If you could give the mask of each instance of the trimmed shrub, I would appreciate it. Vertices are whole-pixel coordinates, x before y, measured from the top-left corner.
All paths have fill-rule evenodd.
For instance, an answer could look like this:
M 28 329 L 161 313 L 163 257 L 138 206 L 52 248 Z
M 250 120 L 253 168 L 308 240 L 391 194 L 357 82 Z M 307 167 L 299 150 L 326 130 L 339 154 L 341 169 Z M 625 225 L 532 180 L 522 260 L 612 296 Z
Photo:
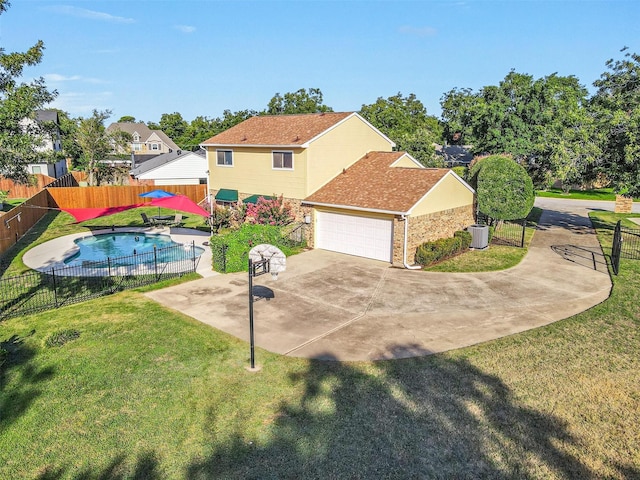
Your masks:
M 532 180 L 525 169 L 508 156 L 502 155 L 493 155 L 482 159 L 473 166 L 469 172 L 470 184 L 477 190 L 478 207 L 479 211 L 495 219 L 504 220 L 511 220 L 525 218 L 533 207 L 535 196 Z
M 458 237 L 461 241 L 461 250 L 469 249 L 472 243 L 472 235 L 469 231 L 463 230 L 465 231 L 457 231 L 454 233 L 454 237 Z
M 453 237 L 443 238 L 433 241 L 424 243 L 416 248 L 415 262 L 420 265 L 427 266 L 433 264 L 467 250 L 471 244 L 472 237 L 470 233 L 465 231 L 456 231 Z

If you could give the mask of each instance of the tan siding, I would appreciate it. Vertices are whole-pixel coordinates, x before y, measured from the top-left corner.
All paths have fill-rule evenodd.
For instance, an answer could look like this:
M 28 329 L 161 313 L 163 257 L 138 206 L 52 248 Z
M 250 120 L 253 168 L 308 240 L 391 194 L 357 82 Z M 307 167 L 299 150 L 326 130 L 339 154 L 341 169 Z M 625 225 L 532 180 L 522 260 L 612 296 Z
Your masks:
M 220 150 L 233 150 L 233 167 L 217 166 L 216 161 L 216 148 L 207 146 L 207 154 L 209 169 L 211 177 L 211 190 L 218 190 L 222 188 L 238 190 L 240 192 L 251 192 L 251 194 L 274 195 L 284 195 L 284 197 L 301 199 L 305 197 L 305 180 L 307 168 L 307 152 L 303 149 L 282 149 L 242 147 L 238 148 L 220 148 Z M 272 151 L 294 151 L 293 170 L 276 170 L 272 168 Z
M 470 190 L 456 178 L 451 173 L 442 179 L 429 193 L 426 197 L 421 200 L 411 211 L 411 216 L 413 217 L 466 206 L 473 205 L 474 199 L 474 193 Z
M 394 215 L 374 212 L 368 212 L 355 210 L 345 209 L 326 207 L 317 207 L 313 210 L 318 211 L 332 213 L 360 216 L 362 217 L 373 218 L 385 219 L 389 220 L 394 218 Z M 315 217 L 314 220 L 315 223 Z
M 405 156 L 401 158 L 395 163 L 393 165 L 394 168 L 398 167 L 409 168 L 422 168 L 418 165 L 412 160 L 406 156 Z
M 332 179 L 346 168 L 353 164 L 367 153 L 373 151 L 392 151 L 392 146 L 388 141 L 359 118 L 354 116 L 323 135 L 310 144 L 308 151 L 309 174 L 307 180 L 306 196 L 310 195 Z

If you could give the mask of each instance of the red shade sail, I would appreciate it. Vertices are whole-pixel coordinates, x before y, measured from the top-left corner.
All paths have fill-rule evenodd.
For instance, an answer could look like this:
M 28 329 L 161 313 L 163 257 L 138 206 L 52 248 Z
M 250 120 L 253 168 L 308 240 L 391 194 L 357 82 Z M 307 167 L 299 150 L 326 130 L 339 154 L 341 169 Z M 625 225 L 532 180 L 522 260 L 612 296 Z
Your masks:
M 66 208 L 60 209 L 72 215 L 76 219 L 76 223 L 79 223 L 88 220 L 104 216 L 112 215 L 118 213 L 134 208 L 144 206 L 144 204 L 133 204 L 135 205 L 130 205 L 114 207 L 92 208 L 75 208 L 77 209 Z
M 210 213 L 198 205 L 185 195 L 176 195 L 171 197 L 159 198 L 155 198 L 151 201 L 151 205 L 187 212 L 203 216 L 204 217 L 209 217 Z

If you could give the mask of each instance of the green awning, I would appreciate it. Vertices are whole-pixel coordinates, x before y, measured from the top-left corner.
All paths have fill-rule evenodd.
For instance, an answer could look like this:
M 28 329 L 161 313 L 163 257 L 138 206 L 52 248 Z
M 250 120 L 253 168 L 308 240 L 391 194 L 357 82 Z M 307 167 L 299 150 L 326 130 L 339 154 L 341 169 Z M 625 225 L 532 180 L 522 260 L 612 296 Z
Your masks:
M 266 200 L 271 200 L 275 198 L 276 197 L 265 195 L 261 195 L 255 194 L 257 195 L 252 195 L 244 199 L 243 198 L 243 203 L 248 204 L 257 204 L 259 198 L 262 197 Z
M 215 196 L 215 200 L 219 201 L 228 202 L 238 202 L 238 191 L 229 189 L 220 189 Z

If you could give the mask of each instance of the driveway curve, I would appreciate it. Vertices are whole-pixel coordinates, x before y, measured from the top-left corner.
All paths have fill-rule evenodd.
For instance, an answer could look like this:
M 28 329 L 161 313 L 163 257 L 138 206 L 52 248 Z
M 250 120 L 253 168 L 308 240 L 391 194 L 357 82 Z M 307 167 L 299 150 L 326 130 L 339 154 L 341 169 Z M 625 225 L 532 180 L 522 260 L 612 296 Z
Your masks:
M 385 263 L 315 249 L 289 258 L 286 270 L 276 282 L 268 274 L 254 279 L 254 283 L 270 288 L 275 296 L 270 301 L 260 300 L 254 303 L 255 339 L 257 347 L 288 356 L 345 361 L 367 361 L 425 355 L 468 346 L 545 325 L 577 314 L 607 299 L 612 288 L 606 261 L 588 217 L 589 209 L 613 209 L 609 203 L 538 199 L 536 203 L 544 212 L 527 255 L 519 265 L 505 271 L 461 274 L 426 272 L 392 268 Z M 248 311 L 248 280 L 246 272 L 206 278 L 145 294 L 150 298 L 243 340 L 249 340 Z

